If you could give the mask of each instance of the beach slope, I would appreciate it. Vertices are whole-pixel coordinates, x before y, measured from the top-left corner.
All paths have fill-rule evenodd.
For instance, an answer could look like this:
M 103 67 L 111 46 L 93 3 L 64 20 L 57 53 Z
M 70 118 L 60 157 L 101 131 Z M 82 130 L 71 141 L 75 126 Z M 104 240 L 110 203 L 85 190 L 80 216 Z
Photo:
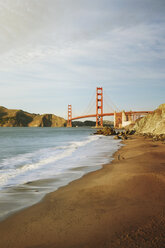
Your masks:
M 154 142 L 143 137 L 133 136 L 129 140 L 124 141 L 125 145 L 114 155 L 115 159 L 111 164 L 105 166 L 99 170 L 88 174 L 82 178 L 71 183 L 67 186 L 61 188 L 55 192 L 48 194 L 43 201 L 12 216 L 0 223 L 0 248 L 51 248 L 118 248 L 151 247 L 160 248 L 165 247 L 165 165 L 165 145 L 161 142 Z

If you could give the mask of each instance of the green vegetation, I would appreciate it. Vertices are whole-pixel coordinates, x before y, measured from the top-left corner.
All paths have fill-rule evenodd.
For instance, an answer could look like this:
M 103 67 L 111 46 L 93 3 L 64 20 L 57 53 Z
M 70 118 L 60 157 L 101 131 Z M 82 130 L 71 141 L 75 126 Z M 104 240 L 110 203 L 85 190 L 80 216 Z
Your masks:
M 72 123 L 72 127 L 84 127 L 82 126 L 95 127 L 96 126 L 96 122 L 94 121 L 90 121 L 86 120 L 88 121 L 73 121 Z M 112 127 L 113 125 L 113 121 L 109 121 L 105 120 L 104 122 L 103 120 L 103 125 L 105 126 Z

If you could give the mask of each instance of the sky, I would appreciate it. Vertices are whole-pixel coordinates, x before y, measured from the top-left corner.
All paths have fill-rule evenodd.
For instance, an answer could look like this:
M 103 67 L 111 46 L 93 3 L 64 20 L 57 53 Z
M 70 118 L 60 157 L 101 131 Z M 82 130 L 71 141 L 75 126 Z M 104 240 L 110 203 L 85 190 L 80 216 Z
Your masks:
M 109 105 L 104 104 L 107 112 L 112 101 L 120 110 L 152 110 L 165 101 L 165 0 L 64 0 L 0 0 L 0 105 L 8 108 L 19 109 L 36 113 L 53 113 L 60 116 L 67 117 L 67 104 L 72 104 L 73 116 L 82 114 L 95 97 L 96 86 L 102 86 L 106 96 L 109 101 Z M 95 105 L 93 100 L 93 111 L 95 111 Z

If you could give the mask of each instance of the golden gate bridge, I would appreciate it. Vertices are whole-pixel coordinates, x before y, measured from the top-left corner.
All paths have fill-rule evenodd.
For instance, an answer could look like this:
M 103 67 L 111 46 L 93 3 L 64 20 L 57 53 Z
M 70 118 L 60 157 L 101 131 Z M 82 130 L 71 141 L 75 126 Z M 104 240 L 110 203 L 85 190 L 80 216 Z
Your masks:
M 68 114 L 67 127 L 72 127 L 72 121 L 75 120 L 86 118 L 92 118 L 92 117 L 96 118 L 96 128 L 101 127 L 103 127 L 103 117 L 108 116 L 113 116 L 114 118 L 114 127 L 117 128 L 121 128 L 134 122 L 134 121 L 140 117 L 153 112 L 154 111 L 131 111 L 127 112 L 123 111 L 116 111 L 105 113 L 103 111 L 103 88 L 101 87 L 97 87 L 96 90 L 96 113 L 92 114 L 87 114 L 79 116 L 73 117 L 72 116 L 72 106 L 70 103 L 68 106 Z

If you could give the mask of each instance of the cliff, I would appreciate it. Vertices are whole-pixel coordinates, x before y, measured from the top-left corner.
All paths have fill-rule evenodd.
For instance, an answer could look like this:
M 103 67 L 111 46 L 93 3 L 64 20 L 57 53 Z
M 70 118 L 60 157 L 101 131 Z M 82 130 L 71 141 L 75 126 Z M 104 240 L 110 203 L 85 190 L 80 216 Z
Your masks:
M 134 126 L 129 129 L 133 129 L 138 133 L 145 134 L 149 133 L 155 135 L 165 134 L 165 104 L 161 104 L 153 113 L 149 114 L 146 116 L 136 121 Z
M 66 121 L 65 119 L 52 114 L 44 114 L 42 115 L 29 113 L 21 110 L 10 109 L 0 106 L 0 127 L 62 127 L 66 125 Z

